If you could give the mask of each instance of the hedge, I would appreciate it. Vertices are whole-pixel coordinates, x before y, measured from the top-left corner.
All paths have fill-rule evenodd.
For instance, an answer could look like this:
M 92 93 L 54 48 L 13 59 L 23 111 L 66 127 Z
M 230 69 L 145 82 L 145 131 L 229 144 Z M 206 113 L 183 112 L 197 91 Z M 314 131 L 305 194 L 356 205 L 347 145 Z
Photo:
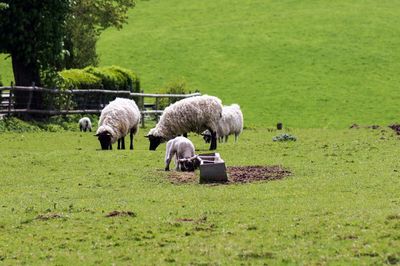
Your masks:
M 62 87 L 65 89 L 80 89 L 84 90 L 89 89 L 101 89 L 102 87 L 102 80 L 98 77 L 92 74 L 81 69 L 68 69 L 70 70 L 66 70 L 59 72 L 59 73 L 62 78 L 62 83 L 63 83 Z
M 128 90 L 132 92 L 140 92 L 140 82 L 138 77 L 133 71 L 116 66 L 111 66 L 109 67 L 88 67 L 84 69 L 75 69 L 65 70 L 60 73 L 64 84 L 64 88 L 71 89 L 94 89 L 117 90 Z

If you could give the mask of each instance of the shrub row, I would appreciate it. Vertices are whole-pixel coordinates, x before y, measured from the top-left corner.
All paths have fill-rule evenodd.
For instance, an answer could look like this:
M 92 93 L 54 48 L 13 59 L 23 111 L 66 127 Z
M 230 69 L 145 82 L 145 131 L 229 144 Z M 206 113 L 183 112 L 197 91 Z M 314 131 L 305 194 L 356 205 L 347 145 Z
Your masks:
M 59 72 L 60 76 L 61 76 L 63 85 L 61 86 L 65 89 L 94 89 L 117 90 L 128 90 L 132 92 L 140 92 L 140 82 L 138 76 L 131 70 L 116 66 L 112 66 L 110 67 L 88 67 L 84 69 L 72 69 L 66 70 Z

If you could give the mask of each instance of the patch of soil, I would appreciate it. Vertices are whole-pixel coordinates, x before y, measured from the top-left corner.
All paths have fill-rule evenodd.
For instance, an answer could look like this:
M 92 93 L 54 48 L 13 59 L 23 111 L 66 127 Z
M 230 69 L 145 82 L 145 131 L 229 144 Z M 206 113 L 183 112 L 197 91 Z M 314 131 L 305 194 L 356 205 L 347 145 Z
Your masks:
M 60 218 L 64 218 L 65 217 L 61 214 L 57 213 L 47 213 L 45 214 L 41 214 L 36 217 L 36 219 L 41 220 L 47 220 Z
M 365 128 L 372 129 L 376 130 L 374 129 L 378 129 L 381 127 L 378 125 L 362 126 L 361 126 L 357 124 L 353 124 L 348 128 L 352 129 L 356 129 Z
M 168 176 L 169 181 L 174 184 L 194 183 L 196 182 L 198 182 L 198 179 L 195 173 L 196 172 L 185 172 L 171 171 Z
M 227 171 L 228 173 L 230 183 L 247 183 L 257 181 L 268 180 L 266 181 L 281 179 L 291 174 L 291 172 L 287 170 L 280 166 L 246 166 L 242 167 L 228 167 Z
M 400 136 L 400 124 L 392 124 L 394 125 L 389 125 L 389 129 L 390 128 L 396 132 L 398 136 L 399 134 Z
M 259 181 L 267 181 L 281 179 L 287 176 L 291 175 L 291 172 L 281 166 L 275 166 L 241 166 L 227 167 L 228 181 L 222 184 L 248 183 Z M 199 180 L 195 172 L 181 172 L 173 171 L 169 173 L 168 178 L 171 183 L 175 184 L 194 183 L 198 183 Z
M 107 217 L 118 217 L 123 216 L 136 217 L 136 214 L 134 212 L 130 211 L 113 211 L 104 216 Z

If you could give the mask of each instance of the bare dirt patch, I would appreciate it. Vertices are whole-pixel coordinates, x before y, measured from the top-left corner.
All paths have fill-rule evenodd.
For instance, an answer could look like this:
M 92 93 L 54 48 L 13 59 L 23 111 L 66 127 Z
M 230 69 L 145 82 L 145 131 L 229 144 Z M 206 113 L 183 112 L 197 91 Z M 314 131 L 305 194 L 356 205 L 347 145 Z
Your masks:
M 119 217 L 123 216 L 134 217 L 137 215 L 134 212 L 130 211 L 113 211 L 104 216 L 108 218 L 113 217 Z
M 292 174 L 290 171 L 280 166 L 274 165 L 276 166 L 237 166 L 227 167 L 228 181 L 222 184 L 248 183 L 260 181 L 269 181 L 274 180 L 281 179 Z M 178 172 L 174 171 L 169 173 L 168 178 L 170 182 L 174 184 L 197 183 L 199 182 L 199 179 L 195 172 Z
M 396 132 L 398 136 L 399 134 L 400 136 L 400 124 L 391 124 L 393 125 L 389 125 L 389 129 L 390 128 Z
M 287 170 L 280 166 L 246 166 L 242 167 L 228 167 L 229 182 L 234 183 L 247 183 L 257 181 L 263 181 L 268 180 L 266 181 L 281 179 L 291 174 L 291 172 Z
M 45 214 L 40 214 L 35 218 L 38 220 L 47 220 L 61 218 L 65 218 L 63 214 L 57 213 L 47 213 Z

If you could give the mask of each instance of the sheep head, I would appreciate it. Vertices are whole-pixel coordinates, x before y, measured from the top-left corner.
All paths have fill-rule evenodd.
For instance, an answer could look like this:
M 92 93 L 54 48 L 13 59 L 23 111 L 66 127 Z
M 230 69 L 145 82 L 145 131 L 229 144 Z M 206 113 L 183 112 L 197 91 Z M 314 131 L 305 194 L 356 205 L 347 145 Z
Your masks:
M 146 135 L 148 136 L 144 136 L 149 139 L 150 143 L 149 151 L 150 150 L 155 151 L 158 146 L 164 141 L 162 137 L 160 137 L 152 135 Z
M 106 150 L 110 149 L 111 145 L 111 141 L 112 135 L 108 131 L 104 131 L 95 135 L 96 136 L 97 136 L 99 141 L 101 145 L 102 150 Z
M 200 134 L 202 135 L 204 140 L 206 143 L 210 143 L 212 138 L 211 132 L 208 130 L 207 130 L 202 133 Z

